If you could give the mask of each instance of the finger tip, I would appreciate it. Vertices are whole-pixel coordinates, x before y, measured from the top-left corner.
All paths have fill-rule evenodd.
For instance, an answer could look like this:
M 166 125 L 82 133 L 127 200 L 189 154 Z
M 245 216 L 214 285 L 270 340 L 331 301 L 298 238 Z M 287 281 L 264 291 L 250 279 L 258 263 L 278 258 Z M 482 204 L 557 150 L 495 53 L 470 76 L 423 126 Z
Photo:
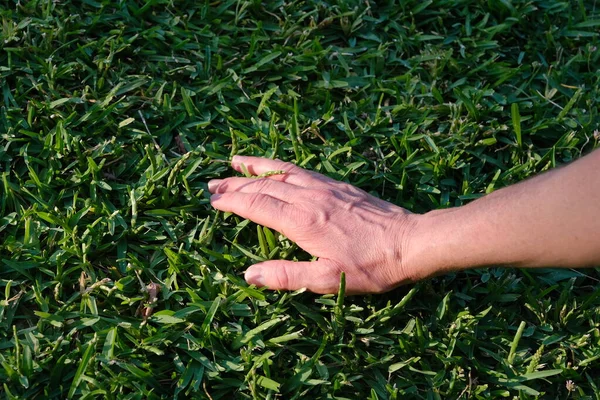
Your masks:
M 224 180 L 218 179 L 213 179 L 208 182 L 208 189 L 210 193 L 216 193 L 219 186 L 222 182 Z
M 246 270 L 245 275 L 245 279 L 248 284 L 253 284 L 257 286 L 261 287 L 265 286 L 265 282 L 263 274 L 261 268 L 257 266 L 251 266 Z
M 231 162 L 231 168 L 238 172 L 243 172 L 241 166 L 241 164 L 245 164 L 244 162 L 240 160 L 240 157 L 242 156 L 234 156 L 234 157 Z
M 233 166 L 233 164 L 238 164 L 243 162 L 247 160 L 248 158 L 249 157 L 238 155 L 234 155 L 231 161 Z

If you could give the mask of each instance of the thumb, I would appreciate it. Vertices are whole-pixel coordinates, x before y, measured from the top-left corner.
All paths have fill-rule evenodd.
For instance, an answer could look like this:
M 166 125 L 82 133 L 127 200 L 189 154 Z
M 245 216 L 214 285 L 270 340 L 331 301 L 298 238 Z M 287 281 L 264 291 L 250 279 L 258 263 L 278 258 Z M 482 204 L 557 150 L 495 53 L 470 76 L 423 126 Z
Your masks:
M 248 283 L 274 290 L 297 290 L 306 287 L 309 291 L 322 294 L 329 293 L 336 293 L 338 289 L 339 277 L 335 267 L 329 261 L 320 259 L 321 260 L 310 262 L 296 262 L 281 260 L 275 260 L 263 262 L 250 266 L 245 273 L 245 279 Z

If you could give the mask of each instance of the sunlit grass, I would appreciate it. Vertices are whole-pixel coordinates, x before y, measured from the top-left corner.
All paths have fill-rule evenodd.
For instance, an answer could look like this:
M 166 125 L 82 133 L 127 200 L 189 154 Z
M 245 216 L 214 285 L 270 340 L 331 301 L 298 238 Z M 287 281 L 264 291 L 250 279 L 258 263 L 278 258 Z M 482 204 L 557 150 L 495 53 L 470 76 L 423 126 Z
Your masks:
M 353 184 L 414 212 L 461 205 L 484 194 L 572 160 L 599 145 L 599 6 L 595 1 L 409 1 L 269 2 L 247 1 L 8 1 L 0 3 L 0 397 L 13 398 L 272 398 L 400 399 L 409 398 L 599 398 L 600 306 L 597 271 L 488 269 L 445 276 L 378 296 L 350 297 L 302 293 L 267 292 L 246 286 L 242 271 L 256 261 L 279 258 L 304 260 L 310 257 L 278 233 L 209 207 L 206 181 L 233 175 L 227 161 L 235 154 L 274 156 Z

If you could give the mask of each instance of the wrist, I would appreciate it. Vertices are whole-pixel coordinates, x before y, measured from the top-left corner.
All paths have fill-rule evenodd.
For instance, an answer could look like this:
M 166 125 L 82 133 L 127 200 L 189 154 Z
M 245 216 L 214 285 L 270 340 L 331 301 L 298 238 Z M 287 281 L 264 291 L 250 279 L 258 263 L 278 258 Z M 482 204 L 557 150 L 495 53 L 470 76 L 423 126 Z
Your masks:
M 403 270 L 409 281 L 417 281 L 438 275 L 469 268 L 474 266 L 475 260 L 470 258 L 475 254 L 467 248 L 476 243 L 467 239 L 469 232 L 471 221 L 468 216 L 463 213 L 462 207 L 449 209 L 436 210 L 420 215 L 415 214 L 413 228 L 406 239 L 403 257 Z
M 443 273 L 445 269 L 443 260 L 439 256 L 442 244 L 437 234 L 440 228 L 439 223 L 442 219 L 439 210 L 423 214 L 416 214 L 408 213 L 394 220 L 394 259 L 396 267 L 396 276 L 394 282 L 398 285 L 413 283 Z

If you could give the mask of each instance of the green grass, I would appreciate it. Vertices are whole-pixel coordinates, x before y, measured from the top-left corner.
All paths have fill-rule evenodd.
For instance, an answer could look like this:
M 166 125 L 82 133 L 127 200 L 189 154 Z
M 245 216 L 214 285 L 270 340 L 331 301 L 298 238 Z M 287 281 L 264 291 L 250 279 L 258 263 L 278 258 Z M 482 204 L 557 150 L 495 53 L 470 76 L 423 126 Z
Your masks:
M 262 291 L 246 286 L 242 273 L 249 264 L 269 258 L 308 259 L 293 243 L 271 231 L 232 215 L 217 213 L 209 206 L 206 181 L 233 175 L 226 162 L 234 154 L 274 156 L 349 182 L 415 212 L 461 205 L 484 194 L 572 160 L 599 146 L 600 5 L 591 0 L 473 1 L 322 1 L 46 0 L 4 0 L 0 8 L 0 398 L 266 398 L 432 399 L 441 398 L 600 398 L 600 296 L 598 271 L 488 269 L 444 276 L 377 296 L 350 297 Z

